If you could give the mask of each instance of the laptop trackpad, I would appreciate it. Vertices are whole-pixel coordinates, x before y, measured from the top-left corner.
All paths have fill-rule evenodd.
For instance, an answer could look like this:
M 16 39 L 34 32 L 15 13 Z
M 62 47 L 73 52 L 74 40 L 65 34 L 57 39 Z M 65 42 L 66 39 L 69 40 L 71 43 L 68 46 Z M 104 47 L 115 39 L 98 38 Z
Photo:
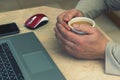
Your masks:
M 42 52 L 43 51 L 39 51 L 37 52 L 26 54 L 23 55 L 24 60 L 27 65 L 27 68 L 31 70 L 29 71 L 34 74 L 35 73 L 36 73 L 48 70 L 52 68 L 53 68 L 50 62 L 52 60 L 49 60 L 49 56 L 45 55 L 47 54 Z

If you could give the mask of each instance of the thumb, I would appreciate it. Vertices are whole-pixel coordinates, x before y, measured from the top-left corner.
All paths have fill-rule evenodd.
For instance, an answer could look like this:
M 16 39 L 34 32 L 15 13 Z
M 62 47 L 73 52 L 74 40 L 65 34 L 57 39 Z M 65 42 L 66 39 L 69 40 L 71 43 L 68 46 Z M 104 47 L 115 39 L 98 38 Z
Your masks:
M 83 13 L 81 11 L 74 9 L 70 9 L 72 10 L 67 11 L 65 15 L 64 16 L 64 21 L 70 21 L 72 18 L 80 16 L 83 16 Z
M 79 32 L 83 32 L 89 34 L 90 34 L 94 33 L 94 29 L 91 25 L 85 24 L 81 24 L 79 25 L 73 25 L 74 29 Z

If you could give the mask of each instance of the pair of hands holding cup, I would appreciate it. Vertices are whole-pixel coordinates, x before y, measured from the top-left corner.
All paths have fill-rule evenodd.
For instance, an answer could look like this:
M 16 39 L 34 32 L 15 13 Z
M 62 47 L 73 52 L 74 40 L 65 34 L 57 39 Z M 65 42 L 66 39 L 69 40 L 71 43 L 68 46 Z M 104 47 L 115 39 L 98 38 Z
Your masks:
M 76 24 L 73 25 L 76 29 L 86 33 L 88 34 L 78 34 L 72 31 L 71 30 L 70 25 L 68 25 L 69 22 L 72 18 L 77 17 L 82 17 L 83 15 L 80 11 L 75 9 L 70 9 L 72 10 L 69 10 L 60 14 L 57 18 L 56 27 L 54 29 L 57 40 L 58 40 L 65 51 L 68 51 L 66 52 L 74 57 L 81 59 L 104 59 L 104 57 L 106 45 L 109 40 L 95 27 L 91 27 L 91 25 L 83 24 L 78 25 Z

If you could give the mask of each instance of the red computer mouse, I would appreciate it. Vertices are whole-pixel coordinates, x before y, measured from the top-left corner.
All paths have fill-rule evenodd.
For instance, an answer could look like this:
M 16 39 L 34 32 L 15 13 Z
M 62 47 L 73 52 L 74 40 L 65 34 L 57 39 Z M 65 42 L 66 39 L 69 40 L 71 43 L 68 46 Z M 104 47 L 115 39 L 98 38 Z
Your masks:
M 30 18 L 26 20 L 25 25 L 27 28 L 31 29 L 35 29 L 44 25 L 48 23 L 48 17 L 46 15 L 42 14 L 36 14 L 30 17 Z

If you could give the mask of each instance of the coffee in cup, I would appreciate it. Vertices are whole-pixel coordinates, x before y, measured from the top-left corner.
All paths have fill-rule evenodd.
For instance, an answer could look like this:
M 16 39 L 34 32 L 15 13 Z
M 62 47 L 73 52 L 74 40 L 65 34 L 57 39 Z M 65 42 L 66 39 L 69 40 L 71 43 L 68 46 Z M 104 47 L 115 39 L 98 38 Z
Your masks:
M 80 34 L 84 34 L 86 33 L 79 30 L 79 26 L 82 24 L 82 25 L 94 27 L 95 26 L 95 22 L 91 19 L 86 17 L 76 17 L 72 19 L 68 22 L 68 24 L 69 26 L 73 32 Z M 78 26 L 78 27 L 74 27 L 74 26 Z

